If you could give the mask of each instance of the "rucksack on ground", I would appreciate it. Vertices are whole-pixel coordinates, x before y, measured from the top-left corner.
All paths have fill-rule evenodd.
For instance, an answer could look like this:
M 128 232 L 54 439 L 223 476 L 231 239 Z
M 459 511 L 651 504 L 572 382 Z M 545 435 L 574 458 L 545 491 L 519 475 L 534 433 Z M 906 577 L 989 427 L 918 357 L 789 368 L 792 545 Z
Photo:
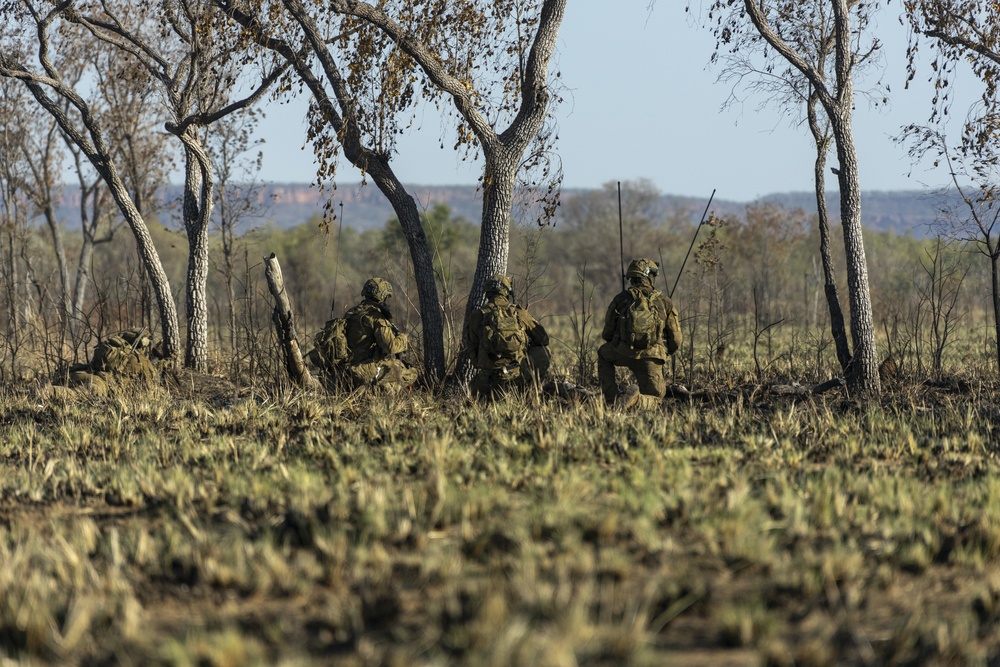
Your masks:
M 619 319 L 619 339 L 633 350 L 639 351 L 651 348 L 661 341 L 661 334 L 663 327 L 663 322 L 660 314 L 655 305 L 660 295 L 658 291 L 654 290 L 648 295 L 637 289 L 629 289 L 633 299 Z
M 483 330 L 481 340 L 481 345 L 488 356 L 488 361 L 494 363 L 511 364 L 518 363 L 524 357 L 527 347 L 527 335 L 517 313 L 517 308 L 514 304 L 502 305 L 493 304 L 486 312 L 483 321 Z
M 150 338 L 144 335 L 144 328 L 123 331 L 100 342 L 95 349 L 91 361 L 91 368 L 94 373 L 107 374 L 150 381 L 156 377 L 156 370 L 146 355 L 146 350 L 151 344 Z
M 314 342 L 314 348 L 307 354 L 310 361 L 319 368 L 330 372 L 350 361 L 351 354 L 347 339 L 347 318 L 336 318 L 327 321 L 322 330 L 315 335 Z

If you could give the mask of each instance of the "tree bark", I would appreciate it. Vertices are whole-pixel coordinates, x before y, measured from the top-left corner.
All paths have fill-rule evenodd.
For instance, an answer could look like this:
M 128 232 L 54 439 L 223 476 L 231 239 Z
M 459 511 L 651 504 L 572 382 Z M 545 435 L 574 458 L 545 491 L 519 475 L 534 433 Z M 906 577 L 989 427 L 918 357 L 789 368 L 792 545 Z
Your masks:
M 861 217 L 861 194 L 858 162 L 852 129 L 852 118 L 854 101 L 852 40 L 848 0 L 834 0 L 837 91 L 836 105 L 831 98 L 825 107 L 831 123 L 836 143 L 839 165 L 841 222 L 844 237 L 854 354 L 845 378 L 850 394 L 865 397 L 878 397 L 881 393 L 874 324 Z
M 861 220 L 861 207 L 860 184 L 857 157 L 850 124 L 850 106 L 846 110 L 847 119 L 840 118 L 832 123 L 837 142 L 838 155 L 840 166 L 841 221 L 844 239 L 851 314 L 851 329 L 854 351 L 846 377 L 849 392 L 854 395 L 876 398 L 881 393 L 877 355 L 874 341 L 875 333 Z
M 369 162 L 371 176 L 376 185 L 391 204 L 406 239 L 414 272 L 414 277 L 418 294 L 422 328 L 422 342 L 424 353 L 424 371 L 432 380 L 439 380 L 445 376 L 445 358 L 443 338 L 444 325 L 434 272 L 433 259 L 415 200 L 405 189 L 388 165 L 388 161 L 380 159 Z M 354 163 L 350 155 L 357 152 L 345 150 L 345 156 Z
M 994 320 L 995 332 L 995 340 L 998 368 L 1000 368 L 1000 266 L 997 265 L 1000 260 L 1000 255 L 995 251 L 989 255 L 991 266 L 991 274 L 992 296 Z
M 265 275 L 270 292 L 275 301 L 272 317 L 283 353 L 286 370 L 293 382 L 305 389 L 321 389 L 320 383 L 313 377 L 304 363 L 298 341 L 293 313 L 284 284 L 280 265 L 274 253 L 263 258 L 265 263 Z
M 826 158 L 829 138 L 820 128 L 816 111 L 817 97 L 813 93 L 808 100 L 808 121 L 811 132 L 816 142 L 817 154 L 814 166 L 814 179 L 818 216 L 818 226 L 820 237 L 820 253 L 824 279 L 824 290 L 830 315 L 831 334 L 834 340 L 837 358 L 842 372 L 846 372 L 851 358 L 850 348 L 848 343 L 844 319 L 839 299 L 839 295 L 830 246 L 829 217 L 826 203 L 825 180 Z
M 471 312 L 485 303 L 485 283 L 493 274 L 506 274 L 508 264 L 512 201 L 520 151 L 507 149 L 503 147 L 496 147 L 487 152 L 483 192 L 483 210 L 477 261 L 471 290 L 467 303 L 463 327 L 462 344 L 455 371 L 456 378 L 466 383 L 470 381 L 474 372 L 469 344 L 468 320 Z
M 208 232 L 211 214 L 214 183 L 208 157 L 192 131 L 187 131 L 182 138 L 185 148 L 185 181 L 183 211 L 184 224 L 188 239 L 188 261 L 186 287 L 187 338 L 185 353 L 185 367 L 204 373 L 208 370 L 208 327 L 207 278 L 209 269 L 208 256 Z

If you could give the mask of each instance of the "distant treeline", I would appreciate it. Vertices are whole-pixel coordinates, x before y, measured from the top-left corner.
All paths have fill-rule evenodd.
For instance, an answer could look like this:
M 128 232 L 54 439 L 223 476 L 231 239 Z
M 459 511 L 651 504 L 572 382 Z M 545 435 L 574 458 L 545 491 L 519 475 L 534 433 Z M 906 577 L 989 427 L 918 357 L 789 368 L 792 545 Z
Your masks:
M 830 337 L 815 215 L 776 203 L 712 207 L 714 214 L 698 234 L 690 259 L 678 280 L 678 272 L 696 231 L 697 201 L 676 206 L 647 183 L 629 183 L 623 192 L 624 261 L 642 255 L 662 263 L 659 288 L 668 293 L 674 288 L 686 341 L 678 359 L 688 371 L 718 368 L 727 350 L 757 342 L 761 356 L 781 357 L 775 336 L 799 346 L 817 375 L 838 373 Z M 361 283 L 374 274 L 390 279 L 397 291 L 391 303 L 399 323 L 419 340 L 420 317 L 405 242 L 394 218 L 370 229 L 325 224 L 319 213 L 289 228 L 264 222 L 238 234 L 226 252 L 219 236 L 213 235 L 208 295 L 212 355 L 217 365 L 248 363 L 268 342 L 271 306 L 260 259 L 273 251 L 280 260 L 302 334 L 314 332 L 333 314 L 339 315 L 358 300 Z M 991 363 L 990 277 L 987 262 L 977 253 L 930 238 L 871 229 L 866 234 L 873 303 L 882 355 L 894 352 L 914 368 L 941 370 L 940 350 L 961 344 L 978 363 Z M 606 305 L 622 285 L 617 198 L 611 186 L 566 197 L 556 225 L 521 224 L 513 230 L 509 264 L 518 302 L 530 308 L 552 332 L 558 369 L 584 380 L 590 371 Z M 131 236 L 119 228 L 111 241 L 96 246 L 83 317 L 74 323 L 72 341 L 59 341 L 56 267 L 49 237 L 40 227 L 22 230 L 23 260 L 10 257 L 19 270 L 4 273 L 0 287 L 0 330 L 5 336 L 0 365 L 5 376 L 42 359 L 47 370 L 86 359 L 96 340 L 120 329 L 144 324 L 158 332 Z M 441 202 L 428 207 L 422 219 L 432 248 L 449 352 L 457 350 L 479 239 L 478 224 Z M 182 313 L 187 247 L 182 233 L 154 224 L 151 229 Z M 75 258 L 81 235 L 67 228 L 66 256 Z M 839 228 L 833 228 L 835 265 L 844 266 Z M 838 278 L 843 309 L 848 310 L 844 274 Z

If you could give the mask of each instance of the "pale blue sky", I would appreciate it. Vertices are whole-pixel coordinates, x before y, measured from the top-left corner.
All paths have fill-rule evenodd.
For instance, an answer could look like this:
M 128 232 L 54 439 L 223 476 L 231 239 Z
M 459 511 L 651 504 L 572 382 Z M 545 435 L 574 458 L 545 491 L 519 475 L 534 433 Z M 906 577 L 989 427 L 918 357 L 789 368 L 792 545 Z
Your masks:
M 560 37 L 558 61 L 568 96 L 558 111 L 560 144 L 566 187 L 597 187 L 607 182 L 647 178 L 663 193 L 707 197 L 715 187 L 719 198 L 746 202 L 768 193 L 811 190 L 814 153 L 806 127 L 793 128 L 771 108 L 758 111 L 759 99 L 753 98 L 734 108 L 720 109 L 731 91 L 726 83 L 717 83 L 718 71 L 707 65 L 715 40 L 684 11 L 684 0 L 661 0 L 650 10 L 648 0 L 570 0 Z M 906 30 L 898 22 L 899 6 L 891 5 L 876 28 L 885 46 L 881 80 L 891 86 L 890 108 L 872 108 L 860 97 L 855 114 L 855 137 L 859 152 L 862 183 L 864 190 L 912 190 L 942 183 L 945 174 L 920 167 L 912 168 L 905 149 L 891 141 L 905 123 L 926 121 L 931 98 L 925 84 L 905 90 Z M 403 139 L 392 165 L 403 182 L 428 185 L 475 184 L 482 164 L 461 163 L 451 149 L 439 149 L 440 123 L 431 110 L 422 116 L 422 129 Z M 263 180 L 311 182 L 315 168 L 310 148 L 301 149 L 304 135 L 303 102 L 270 106 L 261 131 L 266 140 Z M 345 184 L 361 180 L 357 170 L 346 164 L 337 177 Z M 971 84 L 962 99 L 969 102 L 977 92 Z M 955 114 L 963 117 L 966 107 L 958 105 Z M 827 187 L 837 187 L 830 176 Z

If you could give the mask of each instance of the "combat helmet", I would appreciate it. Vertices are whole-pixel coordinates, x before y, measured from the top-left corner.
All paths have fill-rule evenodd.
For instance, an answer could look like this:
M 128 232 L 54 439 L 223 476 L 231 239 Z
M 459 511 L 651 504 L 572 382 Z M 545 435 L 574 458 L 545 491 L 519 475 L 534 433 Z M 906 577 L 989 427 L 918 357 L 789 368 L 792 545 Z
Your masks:
M 513 292 L 511 279 L 507 276 L 503 274 L 495 274 L 486 280 L 485 289 L 486 294 L 498 294 L 510 298 Z
M 381 303 L 393 295 L 393 291 L 389 282 L 382 278 L 378 277 L 373 277 L 366 281 L 363 287 L 362 292 L 363 297 L 370 299 L 379 303 Z
M 649 278 L 653 280 L 657 277 L 659 269 L 658 263 L 645 258 L 638 258 L 631 261 L 626 272 L 626 278 Z

